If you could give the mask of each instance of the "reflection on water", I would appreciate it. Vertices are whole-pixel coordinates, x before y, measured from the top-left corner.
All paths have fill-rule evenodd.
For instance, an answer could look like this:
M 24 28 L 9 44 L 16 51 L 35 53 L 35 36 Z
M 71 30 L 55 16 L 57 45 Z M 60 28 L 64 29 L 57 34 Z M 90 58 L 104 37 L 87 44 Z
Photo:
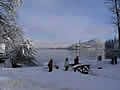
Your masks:
M 93 49 L 89 49 L 85 50 L 86 49 L 82 50 L 81 48 L 80 52 L 78 49 L 78 51 L 74 50 L 70 50 L 60 49 L 39 49 L 39 56 L 38 60 L 39 60 L 41 64 L 43 64 L 49 61 L 51 57 L 52 59 L 53 57 L 54 62 L 58 64 L 63 64 L 66 57 L 68 57 L 71 62 L 73 62 L 73 61 L 76 56 L 80 56 L 80 60 L 86 60 L 87 59 L 91 60 L 95 60 L 98 53 L 99 52 L 95 52 L 97 51 Z

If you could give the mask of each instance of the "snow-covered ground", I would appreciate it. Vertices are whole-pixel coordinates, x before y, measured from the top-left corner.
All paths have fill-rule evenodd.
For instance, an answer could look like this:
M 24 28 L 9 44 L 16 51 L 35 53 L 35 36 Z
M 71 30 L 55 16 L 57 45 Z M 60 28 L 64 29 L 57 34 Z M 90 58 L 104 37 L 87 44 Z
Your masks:
M 120 90 L 120 60 L 118 65 L 111 65 L 109 61 L 105 60 L 100 64 L 99 64 L 95 61 L 84 61 L 86 62 L 83 62 L 91 65 L 91 69 L 88 75 L 82 74 L 78 72 L 74 72 L 70 70 L 65 72 L 61 68 L 58 70 L 54 69 L 54 71 L 52 72 L 48 72 L 46 67 L 39 67 L 21 68 L 14 69 L 10 68 L 1 68 L 0 71 L 0 90 Z M 99 65 L 103 67 L 103 69 L 97 69 L 97 68 Z

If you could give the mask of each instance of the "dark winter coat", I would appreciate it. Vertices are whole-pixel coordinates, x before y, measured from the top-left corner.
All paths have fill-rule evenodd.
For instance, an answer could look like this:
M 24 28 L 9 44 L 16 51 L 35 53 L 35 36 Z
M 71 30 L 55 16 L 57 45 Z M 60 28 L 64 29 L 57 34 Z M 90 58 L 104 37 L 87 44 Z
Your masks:
M 51 59 L 48 64 L 49 72 L 51 72 L 53 67 L 53 60 Z
M 77 56 L 74 60 L 74 64 L 77 65 L 75 64 L 79 64 L 79 58 Z

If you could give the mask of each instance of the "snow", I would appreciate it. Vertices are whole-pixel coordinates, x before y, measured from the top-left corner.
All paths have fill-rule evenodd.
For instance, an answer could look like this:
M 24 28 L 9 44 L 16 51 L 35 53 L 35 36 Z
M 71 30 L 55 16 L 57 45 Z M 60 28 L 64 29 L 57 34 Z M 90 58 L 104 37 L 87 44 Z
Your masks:
M 96 68 L 100 65 L 99 64 L 97 61 L 87 61 L 87 60 L 84 62 L 91 65 L 91 69 L 89 73 L 90 74 L 82 74 L 79 72 L 74 72 L 70 70 L 65 72 L 61 69 L 54 69 L 54 71 L 52 72 L 48 72 L 47 68 L 41 67 L 19 68 L 0 68 L 0 90 L 120 90 L 120 62 L 116 65 L 111 65 L 109 62 L 109 60 L 106 60 L 102 61 L 101 66 L 104 68 L 102 69 L 98 69 Z
M 0 53 L 5 53 L 5 44 L 4 43 L 0 43 Z

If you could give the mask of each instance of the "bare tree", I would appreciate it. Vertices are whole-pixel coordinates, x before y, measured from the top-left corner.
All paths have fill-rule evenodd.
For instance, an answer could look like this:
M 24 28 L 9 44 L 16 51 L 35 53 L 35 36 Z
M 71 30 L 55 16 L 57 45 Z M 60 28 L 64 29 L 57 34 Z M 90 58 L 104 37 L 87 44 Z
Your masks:
M 117 27 L 118 33 L 119 47 L 120 50 L 120 0 L 106 0 L 105 2 L 108 6 L 109 4 L 109 7 L 113 15 L 113 22 Z

